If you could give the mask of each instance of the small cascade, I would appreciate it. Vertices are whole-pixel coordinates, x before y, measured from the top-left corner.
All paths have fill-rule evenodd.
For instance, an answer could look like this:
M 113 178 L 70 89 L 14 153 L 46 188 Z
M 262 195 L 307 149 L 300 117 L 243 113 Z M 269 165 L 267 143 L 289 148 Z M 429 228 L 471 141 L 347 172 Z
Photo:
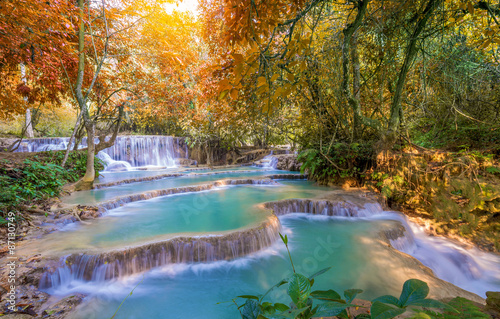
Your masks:
M 97 156 L 107 164 L 106 171 L 115 171 L 128 170 L 134 167 L 152 166 L 169 168 L 176 167 L 175 158 L 188 158 L 188 147 L 184 139 L 167 136 L 118 136 L 115 141 L 114 145 L 100 152 Z M 67 149 L 69 138 L 65 137 L 59 138 L 40 138 L 25 140 L 22 142 L 16 152 L 36 152 L 54 150 L 62 150 Z M 87 146 L 86 138 L 84 138 L 78 148 L 83 148 Z
M 266 175 L 267 178 L 270 178 L 274 180 L 285 180 L 283 179 L 292 180 L 302 180 L 307 179 L 308 175 L 306 174 L 275 174 L 271 175 Z
M 265 169 L 276 169 L 278 161 L 278 159 L 277 158 L 273 156 L 273 151 L 271 151 L 271 153 L 263 158 L 260 162 L 261 163 L 261 167 Z
M 428 236 L 421 228 L 407 220 L 406 216 L 398 212 L 384 211 L 380 205 L 376 203 L 355 204 L 347 200 L 290 199 L 265 203 L 264 207 L 273 210 L 276 215 L 284 215 L 292 213 L 305 213 L 319 215 L 362 218 L 384 220 L 394 220 L 401 223 L 401 229 L 395 229 L 386 231 L 382 234 L 390 243 L 396 249 L 414 257 L 434 272 L 436 276 L 462 288 L 483 295 L 485 291 L 497 289 L 500 278 L 500 258 L 494 255 L 481 252 L 477 249 L 467 250 L 444 238 Z
M 408 222 L 406 216 L 400 214 L 392 213 L 392 217 L 402 223 L 405 228 L 404 236 L 390 242 L 393 247 L 414 257 L 428 267 L 431 268 L 438 277 L 470 291 L 485 291 L 496 288 L 488 285 L 487 282 L 500 282 L 500 258 L 481 252 L 476 249 L 466 249 L 444 238 L 428 236 L 425 231 L 415 224 Z
M 140 246 L 93 255 L 82 254 L 69 256 L 64 259 L 61 266 L 52 272 L 45 272 L 40 281 L 40 288 L 45 289 L 71 285 L 71 281 L 103 281 L 143 272 L 153 268 L 169 264 L 188 263 L 211 262 L 226 260 L 230 260 L 250 254 L 271 246 L 279 237 L 281 226 L 277 216 L 271 215 L 267 220 L 256 227 L 223 235 L 219 235 L 192 237 L 178 237 L 165 241 L 161 241 Z
M 152 181 L 167 178 L 179 177 L 184 176 L 184 174 L 176 173 L 167 173 L 169 174 L 164 174 L 149 176 L 135 178 L 129 179 L 118 180 L 118 181 L 104 183 L 94 184 L 94 189 L 100 189 L 119 185 L 135 183 L 148 181 Z
M 127 171 L 132 169 L 132 165 L 128 162 L 124 161 L 116 161 L 111 158 L 108 154 L 102 151 L 97 154 L 98 159 L 99 158 L 105 163 L 105 167 L 104 171 L 112 172 L 115 171 Z
M 376 203 L 366 203 L 363 207 L 348 201 L 334 201 L 326 200 L 304 199 L 288 199 L 275 202 L 269 202 L 264 204 L 264 208 L 272 209 L 275 214 L 279 216 L 291 213 L 304 213 L 318 215 L 348 217 L 369 217 L 383 212 L 382 207 Z
M 63 137 L 57 138 L 46 138 L 26 139 L 21 142 L 18 148 L 14 152 L 37 152 L 55 150 L 60 150 L 67 149 L 69 138 Z

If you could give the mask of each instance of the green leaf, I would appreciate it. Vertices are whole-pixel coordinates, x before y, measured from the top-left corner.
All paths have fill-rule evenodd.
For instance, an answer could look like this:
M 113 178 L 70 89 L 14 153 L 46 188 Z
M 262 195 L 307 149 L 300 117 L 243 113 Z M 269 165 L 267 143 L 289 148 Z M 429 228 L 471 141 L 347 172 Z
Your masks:
M 342 300 L 341 296 L 335 291 L 330 289 L 330 290 L 325 291 L 321 291 L 319 290 L 311 292 L 311 297 L 321 300 L 340 301 Z
M 280 232 L 279 234 L 280 236 L 285 245 L 287 245 L 288 242 L 287 235 L 283 236 Z
M 264 300 L 262 299 L 267 295 L 273 290 L 276 288 L 277 288 L 287 283 L 288 283 L 288 279 L 282 279 L 281 281 L 276 284 L 267 291 L 266 292 L 265 294 L 260 297 L 260 300 Z
M 450 317 L 454 316 L 454 318 L 478 318 L 478 319 L 482 318 L 486 319 L 487 318 L 492 318 L 486 314 L 481 312 L 480 308 L 476 306 L 473 302 L 465 298 L 459 297 L 455 297 L 457 298 L 452 299 L 448 304 L 460 312 L 460 315 L 453 314 L 447 315 L 448 311 L 444 314 Z
M 405 312 L 406 310 L 407 309 L 401 308 L 395 308 L 387 304 L 383 303 L 379 301 L 376 301 L 372 303 L 370 310 L 370 311 L 372 319 L 386 319 L 393 318 Z
M 277 311 L 276 310 L 273 304 L 269 302 L 263 302 L 261 306 L 263 313 L 269 314 L 273 314 Z
M 363 290 L 359 289 L 348 289 L 344 291 L 344 295 L 346 299 L 347 303 L 351 303 L 355 298 L 357 295 L 363 292 Z
M 424 313 L 417 313 L 417 314 L 411 317 L 411 319 L 432 319 L 434 318 L 429 315 Z
M 399 307 L 399 301 L 396 297 L 389 295 L 385 295 L 374 299 L 372 302 L 378 301 L 384 303 L 391 304 Z
M 302 307 L 304 308 L 294 309 L 290 309 L 283 312 L 279 314 L 273 315 L 268 318 L 273 319 L 294 319 L 309 309 L 309 307 Z
M 259 297 L 252 295 L 239 295 L 241 296 L 237 296 L 237 298 L 250 299 L 259 300 Z
M 309 279 L 302 274 L 294 273 L 289 280 L 288 290 L 288 294 L 294 303 L 298 306 L 304 303 L 308 298 L 311 292 L 311 287 Z
M 333 267 L 328 267 L 326 268 L 325 268 L 317 272 L 310 276 L 309 275 L 309 280 L 311 280 L 316 277 L 324 273 L 332 268 Z
M 257 319 L 257 317 L 261 314 L 261 310 L 257 301 L 251 299 L 247 299 L 241 311 L 242 317 L 244 319 Z
M 290 309 L 291 308 L 286 305 L 281 303 L 276 303 L 275 302 L 274 307 L 277 311 L 284 312 Z
M 444 303 L 438 300 L 430 299 L 419 299 L 421 300 L 416 300 L 408 304 L 409 306 L 413 306 L 431 308 L 445 309 L 458 312 L 456 309 L 451 306 Z
M 404 283 L 402 292 L 399 299 L 399 307 L 405 307 L 409 304 L 417 300 L 426 298 L 429 292 L 429 288 L 427 284 L 423 281 L 416 279 L 409 279 Z
M 354 305 L 346 303 L 343 301 L 341 302 L 334 301 L 330 302 L 327 302 L 320 305 L 319 305 L 315 314 L 314 313 L 315 317 L 323 317 L 336 316 L 349 307 L 354 306 L 356 305 Z

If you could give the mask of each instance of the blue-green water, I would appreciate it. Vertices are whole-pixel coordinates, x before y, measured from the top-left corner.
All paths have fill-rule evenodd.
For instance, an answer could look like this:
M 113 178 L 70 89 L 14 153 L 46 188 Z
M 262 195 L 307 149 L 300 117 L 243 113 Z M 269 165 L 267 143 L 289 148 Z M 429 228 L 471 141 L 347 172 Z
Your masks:
M 114 281 L 106 285 L 88 283 L 84 283 L 78 288 L 60 291 L 64 293 L 81 291 L 93 294 L 88 301 L 73 318 L 109 318 L 129 292 L 138 284 L 137 288 L 120 309 L 117 318 L 229 318 L 238 318 L 236 307 L 230 303 L 217 304 L 243 294 L 258 294 L 264 292 L 281 279 L 289 276 L 292 270 L 283 244 L 277 243 L 272 247 L 254 255 L 237 260 L 193 265 L 172 265 L 122 280 Z M 285 233 L 290 237 L 290 249 L 297 271 L 310 275 L 326 267 L 333 267 L 329 272 L 316 280 L 315 289 L 336 289 L 340 291 L 347 288 L 360 287 L 365 289 L 364 298 L 371 298 L 380 293 L 396 293 L 402 283 L 383 280 L 393 275 L 394 267 L 375 267 L 369 259 L 375 246 L 372 237 L 376 237 L 377 225 L 384 222 L 351 221 L 326 217 L 309 217 L 304 214 L 282 218 Z M 270 295 L 269 301 L 289 303 L 284 286 Z M 397 267 L 397 260 L 387 260 L 386 263 L 393 262 L 393 266 Z
M 475 252 L 465 252 L 443 240 L 430 238 L 413 226 L 408 226 L 400 216 L 391 212 L 381 213 L 373 218 L 345 218 L 292 214 L 280 218 L 284 233 L 289 236 L 291 252 L 297 271 L 308 275 L 328 266 L 333 268 L 316 280 L 314 289 L 334 289 L 340 291 L 349 288 L 359 288 L 365 291 L 360 297 L 367 299 L 384 294 L 398 294 L 404 281 L 420 273 L 413 260 L 408 267 L 409 256 L 395 252 L 380 240 L 380 230 L 404 223 L 414 243 L 400 248 L 429 265 L 439 276 L 480 294 L 488 290 L 500 290 L 500 258 Z M 123 300 L 137 286 L 133 293 L 123 304 L 115 318 L 239 318 L 238 310 L 230 303 L 216 304 L 230 300 L 238 295 L 263 293 L 275 283 L 291 274 L 291 267 L 284 245 L 278 241 L 269 248 L 249 256 L 230 261 L 193 264 L 173 264 L 153 269 L 144 273 L 108 281 L 84 282 L 76 279 L 48 290 L 52 294 L 62 296 L 79 292 L 88 294 L 86 300 L 70 318 L 110 318 Z M 108 212 L 106 216 L 95 220 L 86 225 L 70 225 L 65 231 L 52 234 L 45 238 L 44 246 L 55 252 L 76 251 L 90 249 L 104 250 L 110 247 L 121 247 L 153 241 L 166 236 L 212 234 L 245 228 L 264 220 L 270 213 L 257 207 L 261 203 L 280 199 L 313 197 L 324 194 L 329 188 L 316 186 L 306 181 L 282 181 L 276 186 L 260 186 L 248 185 L 225 187 L 208 191 L 167 196 L 128 204 Z M 257 170 L 253 172 L 234 172 L 217 175 L 202 175 L 188 174 L 182 177 L 123 185 L 75 194 L 68 201 L 83 204 L 89 204 L 125 195 L 158 189 L 200 184 L 225 178 L 243 178 L 284 172 L 278 171 Z M 289 303 L 284 286 L 269 295 L 269 301 Z
M 240 172 L 237 170 L 223 174 L 195 174 L 198 173 L 211 173 L 209 172 L 197 172 L 188 173 L 180 177 L 167 178 L 156 180 L 137 183 L 124 184 L 111 187 L 87 191 L 83 191 L 74 193 L 70 196 L 65 198 L 64 201 L 69 204 L 76 204 L 91 205 L 117 197 L 159 189 L 163 189 L 183 186 L 204 184 L 202 183 L 211 182 L 227 178 L 240 178 L 257 177 L 276 173 L 283 174 L 292 173 L 294 172 L 256 169 L 251 172 Z
M 163 235 L 182 234 L 207 234 L 244 228 L 265 220 L 270 215 L 269 211 L 260 209 L 255 206 L 264 202 L 292 198 L 300 198 L 313 197 L 325 192 L 328 188 L 315 186 L 312 182 L 304 181 L 281 181 L 279 186 L 259 185 L 233 186 L 223 187 L 215 190 L 166 196 L 128 204 L 112 210 L 105 216 L 92 221 L 85 225 L 69 225 L 69 231 L 51 234 L 55 241 L 65 243 L 68 249 L 74 249 L 75 245 L 80 248 L 95 248 L 125 245 L 134 245 L 153 240 Z M 61 249 L 64 244 L 59 243 L 57 248 Z M 205 178 L 213 176 L 202 176 Z

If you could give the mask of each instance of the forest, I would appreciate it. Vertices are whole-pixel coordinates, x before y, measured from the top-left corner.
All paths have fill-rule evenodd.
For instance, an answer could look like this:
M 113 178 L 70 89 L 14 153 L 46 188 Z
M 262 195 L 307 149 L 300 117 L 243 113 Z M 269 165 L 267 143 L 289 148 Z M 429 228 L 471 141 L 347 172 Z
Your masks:
M 190 0 L 61 0 L 47 1 L 5 0 L 0 3 L 0 238 L 2 312 L 6 317 L 93 318 L 197 318 L 223 318 L 500 318 L 500 33 L 500 2 L 492 0 Z M 330 216 L 328 220 L 320 219 L 296 217 L 298 213 Z M 14 277 L 9 277 L 9 258 L 16 258 Z M 48 297 L 60 300 L 55 305 L 44 302 Z M 173 285 L 172 293 L 158 285 Z M 159 306 L 166 299 L 171 300 L 166 309 Z M 144 290 L 160 291 L 154 298 Z M 317 257 L 325 249 L 329 258 Z M 315 280 L 319 290 L 311 291 Z M 384 258 L 392 267 L 383 267 Z

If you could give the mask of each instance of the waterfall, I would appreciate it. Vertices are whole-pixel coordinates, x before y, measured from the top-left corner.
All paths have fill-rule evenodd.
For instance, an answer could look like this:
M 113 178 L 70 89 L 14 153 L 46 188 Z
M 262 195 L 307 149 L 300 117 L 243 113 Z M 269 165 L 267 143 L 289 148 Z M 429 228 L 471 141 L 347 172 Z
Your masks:
M 394 240 L 390 240 L 393 247 L 416 258 L 426 266 L 433 270 L 436 276 L 454 284 L 464 289 L 483 295 L 485 291 L 498 289 L 498 287 L 490 283 L 500 283 L 500 258 L 495 255 L 482 252 L 476 248 L 470 249 L 466 249 L 448 239 L 441 237 L 435 237 L 427 235 L 424 229 L 413 223 L 409 222 L 406 216 L 392 212 L 386 212 L 384 217 L 400 221 L 405 229 L 404 236 Z
M 100 152 L 97 156 L 106 163 L 106 170 L 111 171 L 128 170 L 134 167 L 152 166 L 169 168 L 176 167 L 175 158 L 188 158 L 188 147 L 184 140 L 179 138 L 174 138 L 170 136 L 120 136 L 116 138 L 114 145 Z M 17 151 L 20 152 L 35 152 L 67 149 L 69 138 L 63 137 L 61 138 L 43 138 L 31 139 L 23 141 Z M 79 147 L 82 148 L 87 145 L 85 137 Z
M 279 237 L 281 225 L 277 217 L 272 214 L 267 220 L 253 228 L 222 235 L 201 236 L 193 237 L 179 237 L 135 247 L 98 254 L 80 254 L 68 256 L 62 260 L 61 265 L 52 272 L 45 272 L 40 281 L 40 288 L 44 289 L 69 287 L 73 281 L 104 281 L 143 272 L 156 267 L 171 264 L 209 262 L 233 259 L 257 252 L 272 245 Z
M 69 138 L 63 137 L 56 138 L 44 138 L 26 139 L 21 142 L 19 146 L 14 152 L 37 152 L 55 150 L 61 150 L 66 149 L 68 144 Z
M 66 257 L 55 270 L 47 271 L 39 282 L 42 289 L 68 289 L 77 281 L 99 282 L 143 272 L 160 266 L 183 263 L 200 263 L 235 259 L 258 251 L 270 246 L 277 240 L 281 225 L 277 217 L 294 213 L 305 213 L 313 215 L 334 216 L 338 218 L 361 218 L 367 220 L 392 220 L 400 222 L 401 226 L 381 232 L 381 238 L 385 238 L 394 248 L 414 257 L 434 272 L 436 276 L 462 288 L 481 295 L 487 290 L 496 290 L 500 281 L 500 257 L 482 252 L 476 249 L 467 250 L 444 238 L 430 237 L 420 228 L 407 220 L 406 216 L 398 212 L 386 211 L 378 204 L 357 196 L 339 193 L 329 199 L 289 199 L 266 203 L 259 205 L 275 212 L 267 220 L 256 227 L 245 230 L 217 235 L 186 237 L 179 237 L 132 247 L 94 254 L 75 254 Z M 256 180 L 226 180 L 200 186 L 183 187 L 162 191 L 155 191 L 139 197 L 137 200 L 164 195 L 171 192 L 198 191 L 217 186 L 247 184 L 256 182 Z M 112 209 L 117 203 L 112 201 L 107 203 Z M 269 183 L 265 178 L 258 183 Z
M 482 295 L 485 291 L 498 289 L 500 282 L 500 257 L 495 255 L 482 252 L 475 248 L 467 250 L 445 238 L 428 236 L 423 229 L 408 220 L 406 216 L 401 213 L 392 211 L 384 211 L 380 205 L 375 203 L 356 204 L 348 200 L 294 199 L 288 199 L 275 202 L 264 203 L 264 207 L 272 209 L 277 216 L 298 212 L 317 215 L 384 220 L 394 220 L 400 222 L 403 227 L 402 231 L 397 230 L 392 236 L 385 236 L 393 247 L 398 250 L 412 256 L 431 269 L 436 276 L 466 290 Z
M 261 167 L 265 169 L 276 169 L 278 161 L 278 159 L 277 158 L 273 156 L 273 151 L 271 151 L 271 153 L 263 158 L 260 162 L 261 163 Z

